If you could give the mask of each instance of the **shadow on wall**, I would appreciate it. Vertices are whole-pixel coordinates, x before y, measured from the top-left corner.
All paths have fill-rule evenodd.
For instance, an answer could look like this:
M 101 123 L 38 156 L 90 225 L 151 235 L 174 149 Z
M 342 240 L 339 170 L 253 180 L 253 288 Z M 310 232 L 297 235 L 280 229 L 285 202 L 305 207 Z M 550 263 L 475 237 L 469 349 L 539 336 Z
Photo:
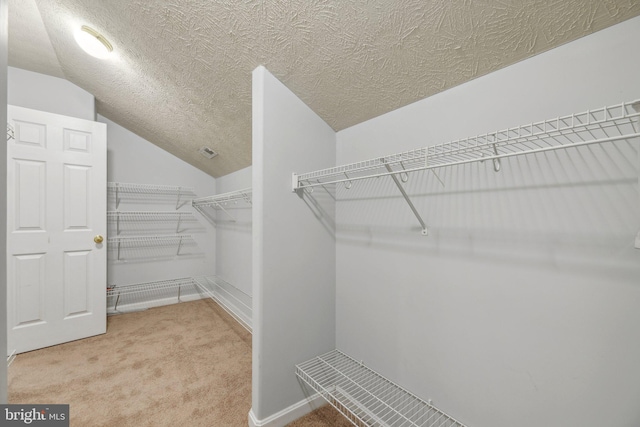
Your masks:
M 335 213 L 334 206 L 336 206 L 335 186 L 325 186 L 313 187 L 307 190 L 298 190 L 297 194 L 305 203 L 310 210 L 322 225 L 329 235 L 335 240 L 336 228 Z
M 469 164 L 433 170 L 417 172 L 410 175 L 405 187 L 416 207 L 429 227 L 429 236 L 422 236 L 419 223 L 389 177 L 383 177 L 354 182 L 349 190 L 342 184 L 333 185 L 338 201 L 336 235 L 338 243 L 376 248 L 383 250 L 452 258 L 463 257 L 494 260 L 580 271 L 587 274 L 607 264 L 609 257 L 632 247 L 640 222 L 640 204 L 637 188 L 637 148 L 627 141 L 503 159 L 501 172 L 494 172 L 490 162 Z M 623 263 L 633 269 L 636 261 L 631 255 Z

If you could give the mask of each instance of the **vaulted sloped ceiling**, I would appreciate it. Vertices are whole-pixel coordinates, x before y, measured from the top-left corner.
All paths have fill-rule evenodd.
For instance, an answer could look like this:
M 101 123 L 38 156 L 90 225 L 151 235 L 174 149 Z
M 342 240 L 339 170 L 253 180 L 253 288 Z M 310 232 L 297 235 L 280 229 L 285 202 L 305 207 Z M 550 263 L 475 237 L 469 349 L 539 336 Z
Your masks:
M 217 178 L 251 164 L 251 70 L 263 64 L 336 130 L 340 130 L 640 14 L 640 3 L 636 0 L 401 0 L 280 0 L 10 0 L 10 65 L 65 78 L 95 95 L 99 113 Z M 95 28 L 111 41 L 115 49 L 112 59 L 100 60 L 87 56 L 74 42 L 73 31 L 84 23 Z M 204 145 L 219 152 L 219 156 L 209 161 L 197 152 Z

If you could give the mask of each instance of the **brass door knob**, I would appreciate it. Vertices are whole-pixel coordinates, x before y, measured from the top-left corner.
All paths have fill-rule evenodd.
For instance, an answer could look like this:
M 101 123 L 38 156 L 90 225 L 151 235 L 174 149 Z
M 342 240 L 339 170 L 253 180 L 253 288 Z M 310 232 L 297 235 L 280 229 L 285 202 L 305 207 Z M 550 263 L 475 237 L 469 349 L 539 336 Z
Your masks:
M 103 241 L 104 240 L 102 235 L 96 235 L 94 238 L 94 242 L 98 244 L 102 243 Z

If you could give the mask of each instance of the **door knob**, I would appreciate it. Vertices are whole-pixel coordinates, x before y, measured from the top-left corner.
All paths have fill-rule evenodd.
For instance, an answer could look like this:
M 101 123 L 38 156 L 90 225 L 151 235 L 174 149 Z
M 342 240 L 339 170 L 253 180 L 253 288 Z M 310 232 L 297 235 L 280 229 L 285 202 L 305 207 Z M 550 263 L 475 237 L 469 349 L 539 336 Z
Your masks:
M 94 238 L 94 242 L 98 244 L 102 243 L 103 241 L 103 236 L 101 235 L 96 235 Z

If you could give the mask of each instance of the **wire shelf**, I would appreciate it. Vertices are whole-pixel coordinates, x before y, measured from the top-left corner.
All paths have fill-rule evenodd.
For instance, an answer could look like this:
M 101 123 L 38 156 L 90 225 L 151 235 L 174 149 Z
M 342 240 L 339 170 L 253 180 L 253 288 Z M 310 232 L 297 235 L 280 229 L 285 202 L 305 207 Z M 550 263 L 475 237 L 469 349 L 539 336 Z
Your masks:
M 160 298 L 164 299 L 171 298 L 177 298 L 177 302 L 181 302 L 181 298 L 185 293 L 185 288 L 188 294 L 195 294 L 195 286 L 193 278 L 181 278 L 174 279 L 134 284 L 121 286 L 111 285 L 107 288 L 107 298 L 116 298 L 113 302 L 113 310 L 117 312 L 119 304 L 149 307 L 157 305 L 153 303 Z M 190 288 L 192 292 L 188 292 Z
M 246 329 L 252 333 L 252 297 L 229 283 L 216 276 L 201 276 L 193 279 L 195 283 L 200 289 L 204 293 L 212 299 L 219 305 Z
M 199 198 L 192 200 L 192 206 L 197 207 L 210 207 L 219 208 L 231 203 L 235 203 L 242 201 L 251 204 L 252 189 L 249 188 L 244 189 L 217 195 Z
M 107 218 L 110 223 L 115 225 L 115 229 L 116 235 L 120 235 L 121 232 L 127 229 L 131 230 L 132 226 L 136 224 L 135 230 L 145 233 L 152 232 L 160 228 L 167 228 L 169 225 L 177 235 L 181 232 L 181 226 L 185 226 L 188 223 L 196 222 L 197 220 L 193 212 L 164 211 L 111 211 L 107 213 Z
M 164 235 L 162 236 L 125 236 L 109 238 L 108 240 L 108 244 L 125 244 L 133 246 L 152 246 L 156 245 L 158 246 L 173 245 L 193 239 L 191 235 Z
M 116 206 L 116 210 L 123 198 L 138 200 L 142 199 L 147 201 L 156 199 L 165 201 L 166 199 L 175 197 L 176 203 L 176 211 L 185 203 L 184 199 L 191 200 L 195 195 L 195 191 L 192 187 L 173 186 L 149 184 L 107 182 L 107 188 L 109 193 L 115 196 Z
M 348 189 L 353 181 L 375 177 L 390 175 L 406 176 L 406 173 L 487 160 L 491 160 L 495 170 L 499 171 L 501 158 L 568 148 L 634 138 L 640 136 L 640 130 L 637 123 L 640 116 L 640 100 L 596 109 L 581 113 L 564 116 L 463 139 L 349 164 L 301 174 L 293 174 L 293 190 L 345 182 Z
M 122 236 L 109 238 L 107 241 L 109 247 L 117 251 L 117 259 L 120 260 L 122 250 L 134 248 L 146 247 L 151 248 L 165 248 L 176 247 L 176 256 L 180 256 L 180 251 L 183 246 L 189 244 L 195 244 L 195 240 L 193 240 L 192 236 L 187 234 L 181 234 L 179 235 L 138 236 Z
M 210 298 L 231 315 L 241 325 L 250 332 L 252 331 L 252 297 L 216 276 L 199 276 L 141 283 L 121 286 L 111 285 L 107 288 L 107 298 L 111 298 L 114 312 L 118 312 L 118 305 L 124 305 L 147 308 L 157 305 L 158 300 L 165 301 L 169 299 L 181 302 L 181 296 L 203 294 Z
M 338 350 L 335 350 L 296 366 L 296 375 L 318 393 L 356 426 L 363 427 L 466 427 L 462 423 L 401 387 Z
M 194 189 L 190 187 L 173 186 L 149 184 L 129 183 L 110 182 L 106 184 L 109 191 L 117 191 L 123 193 L 150 194 L 173 195 L 194 195 L 195 193 Z
M 204 216 L 209 217 L 203 208 L 208 207 L 221 210 L 230 218 L 231 222 L 236 222 L 235 218 L 227 209 L 234 207 L 240 202 L 243 202 L 251 206 L 252 201 L 252 189 L 249 188 L 244 189 L 212 196 L 205 197 L 192 200 L 192 206 Z
M 159 211 L 111 211 L 106 213 L 109 221 L 115 221 L 119 220 L 124 221 L 145 221 L 162 222 L 167 221 L 171 222 L 176 221 L 195 221 L 196 219 L 192 212 Z

